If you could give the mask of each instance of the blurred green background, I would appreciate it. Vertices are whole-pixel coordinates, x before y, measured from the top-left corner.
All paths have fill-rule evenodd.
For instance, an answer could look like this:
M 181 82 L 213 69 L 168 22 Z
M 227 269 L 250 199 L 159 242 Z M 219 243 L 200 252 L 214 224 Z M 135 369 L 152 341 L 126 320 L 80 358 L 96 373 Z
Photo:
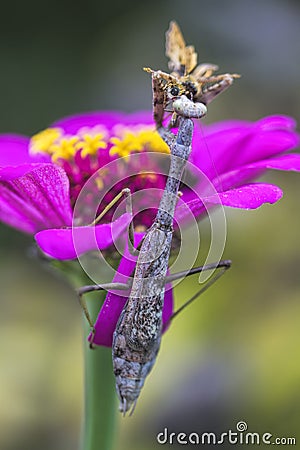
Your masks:
M 169 0 L 144 3 L 139 1 L 42 1 L 29 0 L 3 3 L 0 21 L 0 100 L 0 131 L 34 134 L 60 117 L 82 111 L 110 109 L 132 111 L 151 108 L 151 90 L 149 76 L 141 70 L 143 66 L 167 69 L 164 53 L 164 34 L 171 18 L 178 21 L 188 42 L 195 45 L 201 61 L 217 63 L 223 72 L 232 71 L 244 75 L 231 90 L 211 105 L 207 122 L 233 118 L 255 120 L 267 114 L 282 113 L 297 117 L 299 110 L 300 3 L 295 0 L 231 0 L 225 1 Z M 171 431 L 195 432 L 232 430 L 240 419 L 246 421 L 250 431 L 271 433 L 275 436 L 295 436 L 299 443 L 300 395 L 299 327 L 300 321 L 300 238 L 300 175 L 272 172 L 263 179 L 278 184 L 285 192 L 283 199 L 274 206 L 265 206 L 254 212 L 227 210 L 228 234 L 224 257 L 234 260 L 232 269 L 197 302 L 179 317 L 165 336 L 157 363 L 143 390 L 133 417 L 120 420 L 120 431 L 115 450 L 144 450 L 160 448 L 155 435 L 166 427 Z M 62 280 L 58 279 L 30 255 L 32 239 L 2 225 L 0 229 L 1 258 L 0 263 L 1 304 L 0 327 L 0 450 L 37 449 L 71 450 L 78 448 L 82 402 L 82 355 L 81 312 L 74 293 Z M 197 288 L 196 280 L 187 280 L 175 290 L 178 303 L 190 297 Z

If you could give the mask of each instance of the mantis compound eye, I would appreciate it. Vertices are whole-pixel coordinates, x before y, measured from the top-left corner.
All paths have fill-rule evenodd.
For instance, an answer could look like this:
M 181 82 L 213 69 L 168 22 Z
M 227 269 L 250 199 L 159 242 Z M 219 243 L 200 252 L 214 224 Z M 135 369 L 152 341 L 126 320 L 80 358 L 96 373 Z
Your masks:
M 173 96 L 178 96 L 179 92 L 180 92 L 178 87 L 176 86 L 172 87 L 170 90 L 170 94 Z

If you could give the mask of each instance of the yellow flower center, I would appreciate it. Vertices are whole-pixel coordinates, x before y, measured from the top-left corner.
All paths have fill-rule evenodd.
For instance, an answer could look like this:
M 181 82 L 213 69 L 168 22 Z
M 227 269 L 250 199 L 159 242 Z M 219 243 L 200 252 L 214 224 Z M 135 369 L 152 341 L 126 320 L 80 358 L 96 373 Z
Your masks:
M 60 160 L 72 160 L 78 151 L 83 159 L 88 156 L 95 156 L 100 149 L 106 149 L 109 144 L 113 144 L 108 153 L 112 156 L 116 154 L 127 159 L 132 152 L 139 152 L 143 150 L 166 153 L 170 152 L 169 148 L 159 135 L 158 132 L 153 130 L 153 127 L 143 125 L 128 127 L 118 125 L 113 128 L 113 135 L 109 138 L 108 130 L 104 127 L 96 126 L 92 128 L 84 127 L 77 131 L 76 135 L 71 135 L 65 134 L 63 129 L 59 128 L 49 128 L 36 134 L 31 138 L 30 145 L 30 152 L 34 154 L 39 153 L 45 153 L 50 155 L 53 162 Z
M 103 149 L 107 147 L 107 130 L 101 127 L 97 126 L 93 128 L 84 127 L 79 130 L 76 135 L 66 135 L 62 129 L 58 128 L 49 128 L 37 134 L 31 138 L 30 145 L 30 152 L 35 153 L 46 153 L 50 155 L 53 162 L 55 162 L 60 159 L 67 160 L 73 159 L 75 155 L 79 150 L 83 159 L 89 155 L 95 155 L 99 149 Z
M 39 153 L 44 153 L 51 154 L 51 146 L 62 136 L 63 132 L 64 131 L 59 128 L 49 128 L 47 129 L 42 131 L 38 133 L 31 138 L 30 145 L 30 151 L 32 154 Z
M 127 128 L 118 126 L 120 127 L 116 127 L 116 133 L 120 137 L 111 137 L 110 141 L 113 145 L 110 150 L 110 155 L 118 154 L 119 156 L 127 158 L 132 152 L 138 152 L 144 150 L 165 153 L 169 153 L 170 151 L 168 146 L 162 139 L 157 131 L 153 130 L 153 127 L 141 126 L 135 128 Z

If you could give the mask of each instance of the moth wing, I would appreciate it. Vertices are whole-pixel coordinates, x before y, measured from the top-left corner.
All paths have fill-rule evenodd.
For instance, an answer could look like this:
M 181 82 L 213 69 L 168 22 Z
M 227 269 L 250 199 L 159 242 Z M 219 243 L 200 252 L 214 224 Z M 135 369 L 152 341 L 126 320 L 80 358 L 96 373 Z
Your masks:
M 166 34 L 166 55 L 170 60 L 168 65 L 170 70 L 173 71 L 180 72 L 183 64 L 185 66 L 185 51 L 186 45 L 183 37 L 179 27 L 176 22 L 172 21 Z
M 180 29 L 178 25 L 175 21 L 172 21 L 166 34 L 166 55 L 170 60 L 168 65 L 170 70 L 176 72 L 181 76 L 189 73 L 193 70 L 197 63 L 197 54 L 193 46 L 186 46 L 186 44 Z
M 204 78 L 208 78 L 211 77 L 212 74 L 219 69 L 217 65 L 212 64 L 208 63 L 202 63 L 195 68 L 193 72 L 193 77 L 197 80 L 204 77 Z
M 185 75 L 189 74 L 190 73 L 193 71 L 197 64 L 197 54 L 193 46 L 187 46 L 185 50 Z
M 240 77 L 236 74 L 225 74 L 214 77 L 207 78 L 207 82 L 204 81 L 204 83 L 213 83 L 215 84 L 204 85 L 200 94 L 194 100 L 204 103 L 206 105 L 210 103 L 216 97 L 230 87 L 234 80 L 234 79 Z

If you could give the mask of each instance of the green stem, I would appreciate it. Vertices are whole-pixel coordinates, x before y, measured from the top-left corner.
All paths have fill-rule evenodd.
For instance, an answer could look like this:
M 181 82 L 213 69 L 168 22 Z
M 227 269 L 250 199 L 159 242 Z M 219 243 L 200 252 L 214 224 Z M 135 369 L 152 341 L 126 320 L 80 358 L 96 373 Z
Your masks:
M 84 371 L 84 418 L 82 426 L 81 446 L 81 450 L 113 450 L 116 435 L 117 417 L 118 411 L 114 377 L 112 364 L 111 349 L 100 346 L 90 350 L 87 338 L 90 332 L 90 327 L 85 317 L 83 315 L 83 336 L 84 362 L 85 366 Z M 53 261 L 51 266 L 62 275 L 69 280 L 73 287 L 77 288 L 92 283 L 83 270 L 77 261 Z M 91 318 L 95 322 L 100 309 L 106 295 L 106 291 L 100 291 L 96 293 L 85 294 L 85 298 Z
M 81 446 L 81 450 L 112 450 L 113 448 L 116 435 L 115 431 L 117 419 L 116 415 L 117 409 L 115 386 L 112 364 L 111 349 L 103 347 L 97 347 L 93 350 L 90 349 L 87 340 L 90 329 L 84 317 L 84 359 L 85 367 L 84 371 L 85 383 L 85 389 L 84 420 Z M 100 308 L 99 303 L 99 295 L 103 301 L 107 292 L 101 293 L 93 294 L 89 298 L 88 294 L 86 297 L 89 310 L 94 321 Z

